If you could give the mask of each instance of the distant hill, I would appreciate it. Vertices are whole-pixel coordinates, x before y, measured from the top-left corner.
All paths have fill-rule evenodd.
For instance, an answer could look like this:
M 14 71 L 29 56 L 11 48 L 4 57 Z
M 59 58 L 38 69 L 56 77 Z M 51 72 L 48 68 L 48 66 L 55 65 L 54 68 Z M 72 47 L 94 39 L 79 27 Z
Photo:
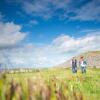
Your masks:
M 82 56 L 87 60 L 88 64 L 89 67 L 94 68 L 92 67 L 99 68 L 100 68 L 100 51 L 89 51 L 91 52 L 87 52 L 79 55 L 75 57 L 79 62 L 80 57 Z M 72 59 L 68 60 L 65 62 L 56 66 L 57 67 L 62 67 L 66 68 L 71 67 L 71 60 Z

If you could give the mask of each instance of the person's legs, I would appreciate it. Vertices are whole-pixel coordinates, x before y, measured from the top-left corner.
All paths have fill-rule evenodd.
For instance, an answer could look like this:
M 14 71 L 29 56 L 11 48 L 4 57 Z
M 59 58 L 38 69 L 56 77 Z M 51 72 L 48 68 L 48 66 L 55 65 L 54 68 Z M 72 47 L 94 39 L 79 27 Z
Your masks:
M 75 67 L 75 73 L 77 73 L 77 67 Z
M 82 73 L 86 73 L 86 67 L 81 67 L 82 69 Z
M 81 67 L 81 72 L 84 73 L 84 67 Z
M 75 73 L 75 69 L 76 68 L 72 67 L 72 72 Z
M 86 73 L 86 67 L 84 67 L 84 73 Z

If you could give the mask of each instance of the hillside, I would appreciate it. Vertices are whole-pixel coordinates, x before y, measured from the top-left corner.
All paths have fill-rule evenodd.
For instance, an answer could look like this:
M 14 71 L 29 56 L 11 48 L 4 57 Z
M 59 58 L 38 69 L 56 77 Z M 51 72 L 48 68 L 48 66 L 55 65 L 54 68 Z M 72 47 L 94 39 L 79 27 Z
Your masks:
M 100 68 L 100 51 L 89 51 L 91 52 L 87 52 L 79 55 L 75 57 L 79 62 L 80 57 L 83 56 L 85 56 L 83 57 L 87 60 L 88 64 L 89 67 L 94 68 L 92 67 Z M 67 61 L 61 64 L 60 64 L 57 66 L 55 67 L 62 67 L 66 68 L 71 67 L 71 59 Z

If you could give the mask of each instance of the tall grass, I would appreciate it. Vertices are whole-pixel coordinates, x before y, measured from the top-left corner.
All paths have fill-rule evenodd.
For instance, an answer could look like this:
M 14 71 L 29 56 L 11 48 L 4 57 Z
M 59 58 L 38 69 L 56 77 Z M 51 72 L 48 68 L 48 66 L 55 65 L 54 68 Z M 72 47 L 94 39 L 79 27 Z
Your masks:
M 99 86 L 100 81 L 99 76 L 100 78 L 100 70 L 93 69 L 89 69 L 86 74 L 81 74 L 80 70 L 77 74 L 73 74 L 72 75 L 71 70 L 67 69 L 53 69 L 51 70 L 43 70 L 39 72 L 28 73 L 24 73 L 6 74 L 8 73 L 2 74 L 0 76 L 0 100 L 99 100 L 100 96 L 99 97 L 100 91 L 100 84 Z

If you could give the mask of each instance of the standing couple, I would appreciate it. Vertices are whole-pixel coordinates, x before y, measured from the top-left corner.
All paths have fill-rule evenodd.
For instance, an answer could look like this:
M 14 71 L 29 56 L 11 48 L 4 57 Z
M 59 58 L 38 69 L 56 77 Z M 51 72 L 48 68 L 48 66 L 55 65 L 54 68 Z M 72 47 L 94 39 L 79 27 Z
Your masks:
M 80 65 L 81 71 L 82 73 L 86 73 L 86 69 L 87 65 L 86 59 L 85 61 L 83 57 L 81 57 L 79 63 L 79 67 Z M 73 58 L 71 64 L 72 62 L 72 71 L 73 73 L 77 73 L 77 59 Z

